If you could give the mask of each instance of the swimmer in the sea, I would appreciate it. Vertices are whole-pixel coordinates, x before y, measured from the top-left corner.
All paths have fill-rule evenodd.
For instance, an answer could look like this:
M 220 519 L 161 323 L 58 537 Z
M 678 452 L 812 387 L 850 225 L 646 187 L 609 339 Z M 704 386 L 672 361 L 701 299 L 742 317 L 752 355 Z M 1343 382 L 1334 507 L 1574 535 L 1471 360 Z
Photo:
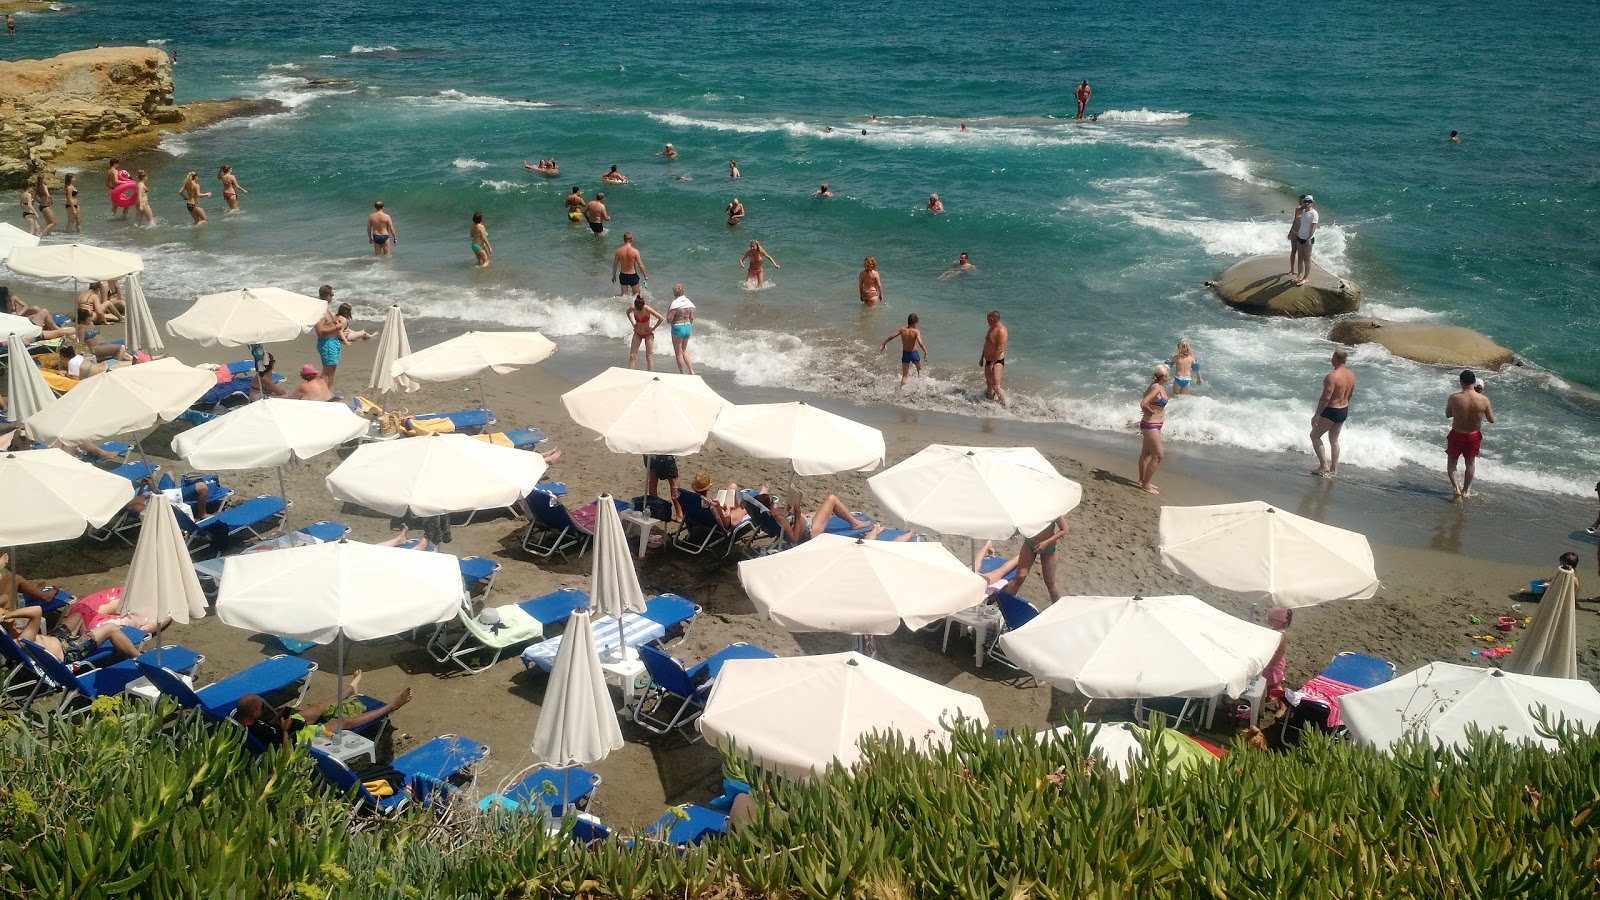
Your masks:
M 390 256 L 391 247 L 398 244 L 398 236 L 392 217 L 384 210 L 384 204 L 381 200 L 374 203 L 375 211 L 369 215 L 367 222 L 367 232 L 369 241 L 373 246 L 374 256 Z
M 600 235 L 604 233 L 604 223 L 611 219 L 604 203 L 605 193 L 597 193 L 596 198 L 585 205 L 584 210 L 584 216 L 593 234 Z
M 824 198 L 830 198 L 834 196 L 833 191 L 832 193 L 827 182 L 823 182 L 814 196 Z
M 568 221 L 575 224 L 582 221 L 586 202 L 582 194 L 580 187 L 575 185 L 565 200 Z
M 1187 339 L 1180 339 L 1171 362 L 1171 373 L 1174 386 L 1173 394 L 1178 395 L 1187 394 L 1191 382 L 1196 385 L 1203 384 L 1200 371 L 1201 365 Z
M 624 184 L 629 182 L 628 178 L 618 171 L 618 165 L 612 165 L 607 173 L 602 175 L 602 180 L 608 183 Z
M 961 122 L 959 130 L 962 133 L 970 133 L 966 122 Z
M 948 269 L 939 276 L 941 280 L 946 280 L 958 276 L 964 272 L 976 269 L 978 267 L 971 263 L 966 252 L 961 252 L 957 260 L 951 269 Z
M 919 317 L 915 314 L 909 314 L 905 327 L 899 329 L 884 340 L 880 346 L 880 352 L 886 349 L 889 343 L 898 337 L 902 343 L 901 366 L 902 377 L 900 382 L 901 388 L 906 385 L 911 367 L 915 366 L 919 379 L 922 375 L 922 363 L 929 353 L 918 327 Z
M 1448 140 L 1451 142 L 1459 144 L 1462 142 L 1456 130 L 1451 130 Z
M 728 164 L 730 172 L 730 178 L 733 179 L 741 178 L 739 169 L 735 160 L 730 159 Z
M 675 149 L 672 143 L 666 143 L 664 149 L 656 154 L 656 156 L 663 156 L 669 161 L 674 160 L 678 157 L 678 153 Z
M 864 260 L 863 269 L 858 276 L 858 285 L 860 301 L 864 304 L 872 305 L 884 300 L 884 288 L 875 258 L 867 255 Z
M 943 204 L 936 193 L 930 195 L 926 208 L 931 212 L 940 213 L 945 211 Z
M 764 262 L 771 262 L 774 268 L 781 268 L 772 257 L 768 254 L 758 240 L 751 240 L 747 251 L 740 259 L 740 264 L 746 270 L 745 286 L 749 287 L 753 281 L 757 289 L 764 287 Z
M 738 198 L 734 198 L 726 207 L 725 212 L 728 217 L 727 223 L 730 228 L 740 224 L 745 215 L 745 209 Z

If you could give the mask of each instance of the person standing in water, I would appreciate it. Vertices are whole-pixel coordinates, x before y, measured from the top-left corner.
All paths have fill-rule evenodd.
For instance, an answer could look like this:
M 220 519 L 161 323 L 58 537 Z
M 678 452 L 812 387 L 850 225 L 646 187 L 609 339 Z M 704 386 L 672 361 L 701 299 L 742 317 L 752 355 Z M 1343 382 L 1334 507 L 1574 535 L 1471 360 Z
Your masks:
M 860 302 L 867 305 L 873 305 L 884 299 L 884 286 L 874 257 L 868 256 L 864 258 L 863 269 L 858 276 L 858 289 Z
M 658 156 L 664 156 L 669 162 L 674 160 L 679 156 L 672 143 L 666 143 L 664 149 L 656 154 Z
M 633 331 L 630 342 L 628 366 L 631 370 L 634 366 L 641 342 L 644 344 L 647 370 L 653 371 L 653 350 L 654 334 L 664 318 L 644 301 L 643 297 L 635 296 L 625 314 L 632 326 Z
M 120 178 L 119 159 L 109 159 L 105 179 L 105 186 L 108 192 L 108 197 L 115 197 L 110 192 L 125 178 Z M 111 203 L 111 209 L 113 216 L 117 216 L 125 219 L 127 214 L 127 207 L 118 207 L 113 199 Z
M 472 214 L 472 224 L 469 229 L 469 240 L 471 249 L 477 262 L 477 267 L 484 268 L 489 265 L 492 247 L 487 236 L 486 228 L 483 223 L 483 214 L 480 210 Z
M 604 193 L 597 193 L 596 198 L 585 205 L 584 210 L 584 216 L 593 234 L 600 235 L 604 233 L 605 229 L 604 222 L 611 220 L 604 203 L 605 197 Z
M 757 240 L 751 240 L 748 249 L 739 261 L 746 272 L 744 286 L 748 289 L 753 281 L 756 289 L 764 287 L 764 261 L 771 262 L 774 268 L 781 268 Z
M 143 169 L 137 171 L 136 180 L 136 201 L 137 211 L 136 224 L 146 224 L 153 226 L 156 221 L 149 200 L 148 171 Z
M 1313 449 L 1318 461 L 1318 467 L 1312 474 L 1327 476 L 1336 476 L 1340 453 L 1339 437 L 1349 412 L 1348 407 L 1356 386 L 1356 375 L 1347 367 L 1348 351 L 1338 347 L 1331 357 L 1332 369 L 1325 377 L 1312 419 L 1310 436 Z M 1323 435 L 1327 434 L 1330 456 L 1324 454 Z
M 192 218 L 192 225 L 204 224 L 207 220 L 205 212 L 199 205 L 200 198 L 213 196 L 210 192 L 201 192 L 198 183 L 198 177 L 197 172 L 191 171 L 186 174 L 186 178 L 179 191 L 180 196 L 184 199 L 186 208 Z
M 730 179 L 736 179 L 740 178 L 740 172 L 735 160 L 730 159 L 729 161 Z
M 374 256 L 391 256 L 392 247 L 398 244 L 398 234 L 392 217 L 385 211 L 384 201 L 374 201 L 374 212 L 367 218 L 367 233 L 369 241 L 373 246 Z
M 239 213 L 238 195 L 242 193 L 248 194 L 248 190 L 243 188 L 232 171 L 231 165 L 221 165 L 218 174 L 218 179 L 222 186 L 222 195 L 228 208 L 228 215 Z
M 619 284 L 619 294 L 625 296 L 630 292 L 636 297 L 641 296 L 641 280 L 647 280 L 646 270 L 639 252 L 633 243 L 633 236 L 631 232 L 624 232 L 623 243 L 614 254 L 612 273 L 612 281 Z
M 21 214 L 28 226 L 28 234 L 33 235 L 39 235 L 38 217 L 35 205 L 35 194 L 32 184 L 25 182 L 19 197 L 19 202 L 22 210 Z
M 1187 339 L 1180 339 L 1171 362 L 1174 387 L 1173 394 L 1178 395 L 1187 394 L 1191 383 L 1198 385 L 1203 383 L 1200 374 L 1201 365 L 1194 353 Z
M 1076 119 L 1081 120 L 1085 118 L 1086 107 L 1090 101 L 1092 90 L 1089 81 L 1085 78 L 1075 90 L 1074 95 L 1077 102 L 1077 108 Z
M 566 212 L 568 221 L 574 224 L 581 222 L 583 218 L 583 214 L 586 203 L 579 186 L 574 185 L 571 192 L 565 199 Z
M 1301 198 L 1302 211 L 1300 215 L 1296 239 L 1300 254 L 1299 277 L 1294 283 L 1298 285 L 1305 285 L 1312 274 L 1312 252 L 1319 223 L 1319 215 L 1314 206 L 1314 198 L 1308 194 Z
M 79 191 L 75 183 L 75 173 L 69 173 L 64 176 L 62 189 L 67 221 L 66 227 L 68 231 L 82 233 L 81 211 L 79 197 Z
M 902 342 L 900 387 L 906 387 L 910 369 L 914 366 L 919 378 L 922 376 L 922 365 L 924 358 L 928 356 L 928 351 L 919 328 L 919 318 L 915 313 L 907 316 L 907 324 L 890 335 L 880 344 L 880 352 L 884 351 L 890 342 L 897 338 Z
M 945 211 L 944 205 L 936 193 L 930 195 L 926 208 L 935 213 L 941 213 Z
M 674 296 L 667 314 L 675 360 L 680 374 L 695 374 L 688 350 L 688 345 L 692 332 L 696 309 L 695 305 L 685 294 L 685 288 L 681 282 L 673 285 Z
M 1444 415 L 1452 420 L 1452 426 L 1446 441 L 1447 471 L 1454 493 L 1452 501 L 1458 502 L 1470 496 L 1470 489 L 1475 473 L 1475 461 L 1481 450 L 1482 437 L 1481 426 L 1484 421 L 1495 423 L 1496 419 L 1489 399 L 1483 392 L 1472 370 L 1463 370 L 1459 377 L 1461 390 L 1451 395 L 1446 404 Z M 1457 460 L 1465 456 L 1464 478 L 1458 483 L 1456 471 Z
M 1152 371 L 1152 380 L 1140 402 L 1141 418 L 1139 424 L 1142 442 L 1138 466 L 1139 486 L 1148 493 L 1160 494 L 1153 482 L 1155 473 L 1164 456 L 1161 430 L 1164 424 L 1165 408 L 1169 401 L 1164 386 L 1169 374 L 1169 367 L 1159 363 Z
M 745 216 L 745 208 L 736 196 L 727 206 L 725 210 L 728 217 L 727 223 L 730 228 L 739 224 Z
M 1010 404 L 1003 390 L 1004 368 L 1006 364 L 1006 350 L 1009 338 L 1008 328 L 1002 323 L 1000 313 L 996 310 L 991 310 L 986 317 L 988 328 L 985 336 L 980 363 L 985 378 L 985 399 L 996 400 L 1005 408 Z
M 34 183 L 34 192 L 39 206 L 39 210 L 42 221 L 40 236 L 48 236 L 54 231 L 57 221 L 53 209 L 53 197 L 45 176 L 42 172 L 36 175 Z

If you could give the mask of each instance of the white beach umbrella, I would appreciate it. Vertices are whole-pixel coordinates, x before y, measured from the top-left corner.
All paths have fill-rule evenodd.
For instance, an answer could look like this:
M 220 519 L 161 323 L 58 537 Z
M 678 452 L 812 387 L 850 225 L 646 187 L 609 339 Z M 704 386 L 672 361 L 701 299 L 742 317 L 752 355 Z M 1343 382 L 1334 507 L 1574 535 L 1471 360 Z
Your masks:
M 576 423 L 598 434 L 613 452 L 623 453 L 683 455 L 700 452 L 709 437 L 712 427 L 727 402 L 698 376 L 644 371 L 613 367 L 562 395 L 562 404 Z
M 39 338 L 42 332 L 42 328 L 31 320 L 25 317 L 13 315 L 0 310 L 0 335 L 9 336 L 14 336 L 22 341 L 30 341 Z
M 591 604 L 597 616 L 614 618 L 620 620 L 625 612 L 644 612 L 645 600 L 621 521 L 612 498 L 608 495 L 600 495 L 598 502 L 590 590 Z
M 1147 757 L 1145 746 L 1151 739 L 1151 730 L 1128 722 L 1107 722 L 1095 726 L 1089 749 L 1099 751 L 1119 778 L 1126 779 L 1133 768 Z M 1173 729 L 1162 729 L 1160 740 L 1169 754 L 1167 768 L 1169 772 L 1176 773 L 1216 763 L 1219 759 L 1187 736 Z M 1069 726 L 1055 729 L 1052 733 L 1058 735 L 1070 735 L 1072 730 Z
M 128 287 L 125 298 L 126 304 L 126 313 L 125 318 L 127 347 L 130 352 L 139 351 L 155 354 L 164 351 L 164 345 L 138 276 L 134 274 L 127 275 Z
M 168 333 L 196 341 L 203 346 L 236 346 L 292 340 L 308 332 L 327 312 L 327 304 L 320 299 L 273 287 L 258 287 L 199 296 L 187 311 L 167 323 Z
M 7 339 L 9 363 L 7 367 L 7 418 L 14 422 L 22 422 L 56 398 L 18 335 L 13 334 Z
M 880 430 L 801 402 L 765 404 L 729 404 L 722 410 L 712 430 L 712 437 L 721 444 L 735 448 L 759 459 L 780 460 L 790 464 L 796 475 L 807 476 L 852 471 L 871 471 L 883 463 L 886 453 L 884 436 Z
M 135 495 L 129 480 L 76 459 L 60 449 L 50 449 L 0 454 L 0 546 L 10 546 L 12 571 L 19 571 L 16 547 L 72 539 L 81 536 L 88 528 L 103 526 Z M 14 579 L 12 605 L 17 606 L 17 586 Z
M 361 445 L 325 479 L 333 497 L 391 515 L 429 516 L 474 510 L 506 508 L 529 494 L 548 468 L 540 454 L 495 445 L 461 434 L 436 434 Z
M 72 243 L 31 246 L 16 246 L 6 256 L 6 266 L 18 274 L 58 283 L 105 281 L 143 272 L 142 260 L 138 254 L 85 244 Z
M 456 337 L 396 359 L 390 366 L 392 376 L 408 376 L 419 381 L 436 382 L 479 377 L 486 373 L 505 374 L 521 367 L 540 363 L 556 352 L 556 344 L 538 332 L 490 332 L 470 331 Z
M 8 223 L 0 223 L 0 260 L 5 260 L 13 248 L 38 246 L 40 242 L 39 236 L 31 234 Z
M 1215 697 L 1219 695 L 1240 696 L 1276 653 L 1282 635 L 1222 612 L 1189 595 L 1149 597 L 1063 597 L 1021 628 L 1001 634 L 1000 645 L 1009 658 L 1040 681 L 1065 691 L 1075 691 L 1089 698 Z
M 1544 706 L 1553 725 L 1561 715 L 1590 731 L 1600 724 L 1600 691 L 1584 680 L 1531 676 L 1436 661 L 1381 685 L 1341 696 L 1339 703 L 1340 715 L 1353 739 L 1384 749 L 1411 733 L 1423 734 L 1444 746 L 1466 747 L 1466 726 L 1473 725 L 1483 732 L 1498 732 L 1511 742 L 1528 741 L 1554 750 L 1556 741 L 1540 736 L 1534 713 Z
M 792 632 L 824 632 L 883 635 L 895 633 L 902 621 L 913 630 L 984 601 L 985 581 L 940 544 L 929 542 L 887 542 L 821 534 L 788 551 L 738 563 L 740 582 L 761 614 Z
M 1576 648 L 1577 624 L 1576 599 L 1578 580 L 1573 568 L 1561 566 L 1546 588 L 1529 628 L 1518 638 L 1512 658 L 1503 664 L 1504 670 L 1518 674 L 1570 679 L 1578 678 Z
M 175 517 L 180 514 L 162 492 L 148 495 L 141 517 L 141 527 L 128 572 L 119 610 L 123 614 L 139 613 L 152 623 L 171 617 L 179 625 L 206 616 L 207 604 L 183 533 Z
M 949 742 L 945 724 L 960 716 L 987 725 L 988 718 L 981 699 L 924 679 L 855 652 L 785 658 L 728 660 L 715 680 L 698 727 L 709 742 L 721 746 L 736 745 L 736 754 L 753 757 L 760 765 L 793 778 L 805 778 L 836 761 L 849 768 L 860 760 L 859 739 L 875 732 L 897 732 L 922 748 L 942 746 Z
M 421 387 L 416 380 L 406 376 L 396 376 L 392 370 L 395 362 L 410 355 L 410 345 L 400 307 L 396 303 L 388 310 L 379 340 L 372 375 L 369 381 L 369 388 L 382 392 L 394 390 L 412 392 Z
M 1379 586 L 1370 545 L 1363 535 L 1294 515 L 1259 501 L 1238 503 L 1195 507 L 1162 507 L 1159 522 L 1159 549 L 1163 563 L 1171 570 L 1255 600 L 1269 600 L 1280 607 L 1297 608 L 1343 599 L 1372 598 Z
M 1080 485 L 1061 476 L 1039 451 L 1030 447 L 1001 448 L 942 445 L 935 444 L 867 480 L 871 493 L 900 527 L 976 539 L 1003 540 L 1018 532 L 1026 536 L 1034 535 L 1077 506 L 1083 493 Z
M 577 609 L 569 618 L 547 685 L 530 748 L 536 756 L 555 766 L 587 765 L 601 760 L 625 744 L 594 642 L 590 612 Z
M 65 395 L 24 421 L 33 439 L 46 443 L 97 441 L 151 427 L 159 420 L 172 421 L 218 382 L 213 372 L 188 366 L 175 359 L 169 358 L 135 365 L 123 364 L 106 373 L 85 379 Z

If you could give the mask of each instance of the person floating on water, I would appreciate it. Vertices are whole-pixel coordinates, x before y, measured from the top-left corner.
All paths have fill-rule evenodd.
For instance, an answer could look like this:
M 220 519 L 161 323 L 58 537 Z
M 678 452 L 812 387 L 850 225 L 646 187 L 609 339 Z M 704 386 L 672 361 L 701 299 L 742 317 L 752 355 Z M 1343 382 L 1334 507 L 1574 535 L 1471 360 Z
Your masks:
M 483 221 L 483 214 L 480 210 L 472 214 L 472 223 L 469 229 L 469 238 L 470 246 L 479 268 L 486 268 L 489 264 L 492 250 Z
M 740 224 L 745 215 L 745 209 L 739 199 L 735 197 L 727 206 L 725 210 L 728 217 L 727 223 L 730 228 Z
M 984 373 L 985 383 L 985 399 L 996 400 L 1004 407 L 1010 406 L 1003 390 L 1004 367 L 1006 363 L 1006 352 L 1009 336 L 1007 327 L 1003 324 L 998 310 L 991 310 L 986 317 L 988 328 L 986 333 L 980 358 L 980 367 Z
M 534 171 L 547 177 L 559 175 L 559 170 L 554 159 L 552 158 L 548 160 L 541 158 L 536 165 L 529 165 L 525 160 L 523 165 L 526 170 Z
M 618 171 L 618 165 L 612 165 L 609 171 L 602 175 L 602 180 L 608 183 L 624 184 L 629 182 L 628 178 Z
M 641 281 L 647 281 L 647 274 L 641 255 L 633 243 L 633 236 L 631 232 L 624 232 L 623 243 L 614 254 L 611 280 L 619 285 L 619 294 L 625 296 L 631 292 L 636 298 L 641 295 Z
M 1331 358 L 1332 370 L 1324 378 L 1322 390 L 1317 401 L 1311 423 L 1310 440 L 1319 465 L 1312 474 L 1331 477 L 1336 475 L 1340 456 L 1339 438 L 1349 412 L 1348 407 L 1356 386 L 1356 376 L 1346 365 L 1348 353 L 1343 347 L 1334 351 Z M 1323 439 L 1325 433 L 1328 439 L 1328 455 L 1324 454 Z
M 908 315 L 906 326 L 895 331 L 880 344 L 880 352 L 884 351 L 890 342 L 898 338 L 902 343 L 900 387 L 904 387 L 907 383 L 910 369 L 914 366 L 919 379 L 922 375 L 922 362 L 929 354 L 918 325 L 920 319 L 915 313 Z
M 830 198 L 834 196 L 827 182 L 822 182 L 818 190 L 813 196 L 824 198 Z
M 566 197 L 565 202 L 568 221 L 575 224 L 582 221 L 586 202 L 579 187 L 574 185 L 570 194 Z
M 1200 363 L 1187 339 L 1180 339 L 1171 362 L 1174 387 L 1174 394 L 1187 394 L 1191 382 L 1197 385 L 1202 383 L 1200 375 Z
M 604 201 L 605 197 L 604 193 L 597 193 L 596 198 L 585 205 L 584 210 L 584 216 L 593 234 L 600 235 L 605 231 L 604 223 L 610 220 Z
M 1164 456 L 1164 451 L 1161 430 L 1164 424 L 1165 409 L 1169 400 L 1164 388 L 1169 375 L 1169 367 L 1164 364 L 1157 364 L 1152 371 L 1152 379 L 1140 402 L 1141 418 L 1139 424 L 1142 442 L 1138 466 L 1139 486 L 1148 493 L 1160 494 L 1153 482 L 1155 473 Z
M 1461 390 L 1449 396 L 1443 415 L 1453 421 L 1446 441 L 1447 471 L 1454 494 L 1451 501 L 1458 502 L 1471 496 L 1470 489 L 1475 473 L 1475 461 L 1481 450 L 1482 437 L 1481 426 L 1484 421 L 1495 423 L 1496 419 L 1489 399 L 1484 393 L 1472 370 L 1463 370 L 1459 377 Z M 1458 484 L 1456 471 L 1457 460 L 1465 456 L 1464 478 Z
M 863 304 L 872 305 L 877 303 L 884 299 L 884 288 L 881 276 L 877 269 L 877 264 L 875 258 L 867 255 L 864 260 L 862 272 L 858 276 L 858 287 L 860 300 Z
M 941 213 L 945 211 L 944 205 L 936 193 L 930 195 L 926 208 L 935 213 Z
M 393 246 L 398 245 L 398 236 L 394 221 L 384 208 L 384 201 L 374 201 L 374 212 L 369 215 L 367 222 L 367 233 L 369 241 L 373 246 L 374 256 L 390 256 Z
M 1299 265 L 1299 275 L 1293 284 L 1302 285 L 1307 283 L 1312 273 L 1312 250 L 1314 246 L 1315 236 L 1319 226 L 1319 215 L 1314 206 L 1314 198 L 1308 194 L 1301 198 L 1302 211 L 1298 218 L 1299 225 L 1296 234 L 1296 241 L 1300 256 Z
M 1077 102 L 1077 108 L 1076 119 L 1081 120 L 1085 118 L 1086 107 L 1090 101 L 1092 90 L 1089 81 L 1085 78 L 1075 90 L 1074 95 Z
M 755 288 L 759 289 L 764 286 L 764 261 L 771 262 L 774 268 L 781 268 L 772 257 L 768 254 L 758 240 L 751 240 L 747 251 L 740 259 L 740 265 L 746 269 L 745 287 L 749 288 L 753 281 Z
M 233 173 L 231 165 L 224 165 L 219 168 L 218 179 L 223 186 L 222 195 L 228 208 L 228 215 L 239 213 L 238 197 L 241 193 L 245 194 L 250 193 L 241 186 L 237 178 Z

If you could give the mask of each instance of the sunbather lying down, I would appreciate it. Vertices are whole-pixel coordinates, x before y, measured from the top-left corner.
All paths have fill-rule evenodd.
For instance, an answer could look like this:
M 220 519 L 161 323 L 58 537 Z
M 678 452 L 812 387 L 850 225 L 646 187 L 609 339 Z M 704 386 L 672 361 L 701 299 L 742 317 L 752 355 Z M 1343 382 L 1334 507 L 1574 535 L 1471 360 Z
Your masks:
M 308 744 L 319 736 L 331 736 L 339 723 L 341 707 L 343 712 L 342 723 L 345 731 L 355 730 L 392 713 L 412 701 L 411 688 L 405 689 L 391 701 L 369 711 L 356 698 L 364 672 L 358 669 L 345 686 L 341 695 L 298 707 L 285 706 L 268 716 L 265 701 L 259 695 L 247 694 L 239 699 L 237 719 L 266 747 Z
M 74 603 L 49 635 L 59 642 L 55 647 L 41 641 L 42 645 L 61 661 L 69 664 L 77 662 L 92 654 L 102 642 L 109 640 L 116 651 L 124 657 L 133 658 L 139 655 L 138 647 L 122 631 L 124 626 L 136 627 L 150 637 L 173 624 L 170 616 L 158 624 L 144 621 L 142 616 L 118 614 L 122 593 L 120 587 L 90 595 Z
M 798 544 L 825 532 L 832 518 L 837 515 L 857 528 L 869 528 L 863 539 L 876 540 L 886 529 L 872 520 L 854 513 L 835 495 L 829 494 L 808 514 L 803 507 L 803 494 L 798 490 L 792 491 L 780 513 L 768 484 L 761 484 L 756 499 L 774 513 L 786 537 L 790 542 Z M 749 515 L 740 506 L 735 517 L 730 510 L 727 522 L 719 514 L 719 521 L 726 527 L 730 527 Z M 909 531 L 893 538 L 893 542 L 908 542 L 916 536 Z M 707 498 L 714 514 L 723 508 L 714 499 Z M 730 483 L 727 489 L 737 498 L 739 485 Z M 699 487 L 701 478 L 697 475 L 695 485 L 697 493 L 706 494 Z
M 40 603 L 47 603 L 55 598 L 56 591 L 54 587 L 38 584 L 9 570 L 9 553 L 0 553 L 0 609 L 7 609 L 12 606 L 13 598 L 18 595 Z
M 191 519 L 204 518 L 208 515 L 209 483 L 203 480 L 194 481 L 192 485 L 195 498 L 192 506 L 184 499 L 182 487 L 166 489 L 159 488 L 155 476 L 150 475 L 136 484 L 136 494 L 126 505 L 127 509 L 137 514 L 143 514 L 152 493 L 162 493 L 176 510 L 190 516 Z

